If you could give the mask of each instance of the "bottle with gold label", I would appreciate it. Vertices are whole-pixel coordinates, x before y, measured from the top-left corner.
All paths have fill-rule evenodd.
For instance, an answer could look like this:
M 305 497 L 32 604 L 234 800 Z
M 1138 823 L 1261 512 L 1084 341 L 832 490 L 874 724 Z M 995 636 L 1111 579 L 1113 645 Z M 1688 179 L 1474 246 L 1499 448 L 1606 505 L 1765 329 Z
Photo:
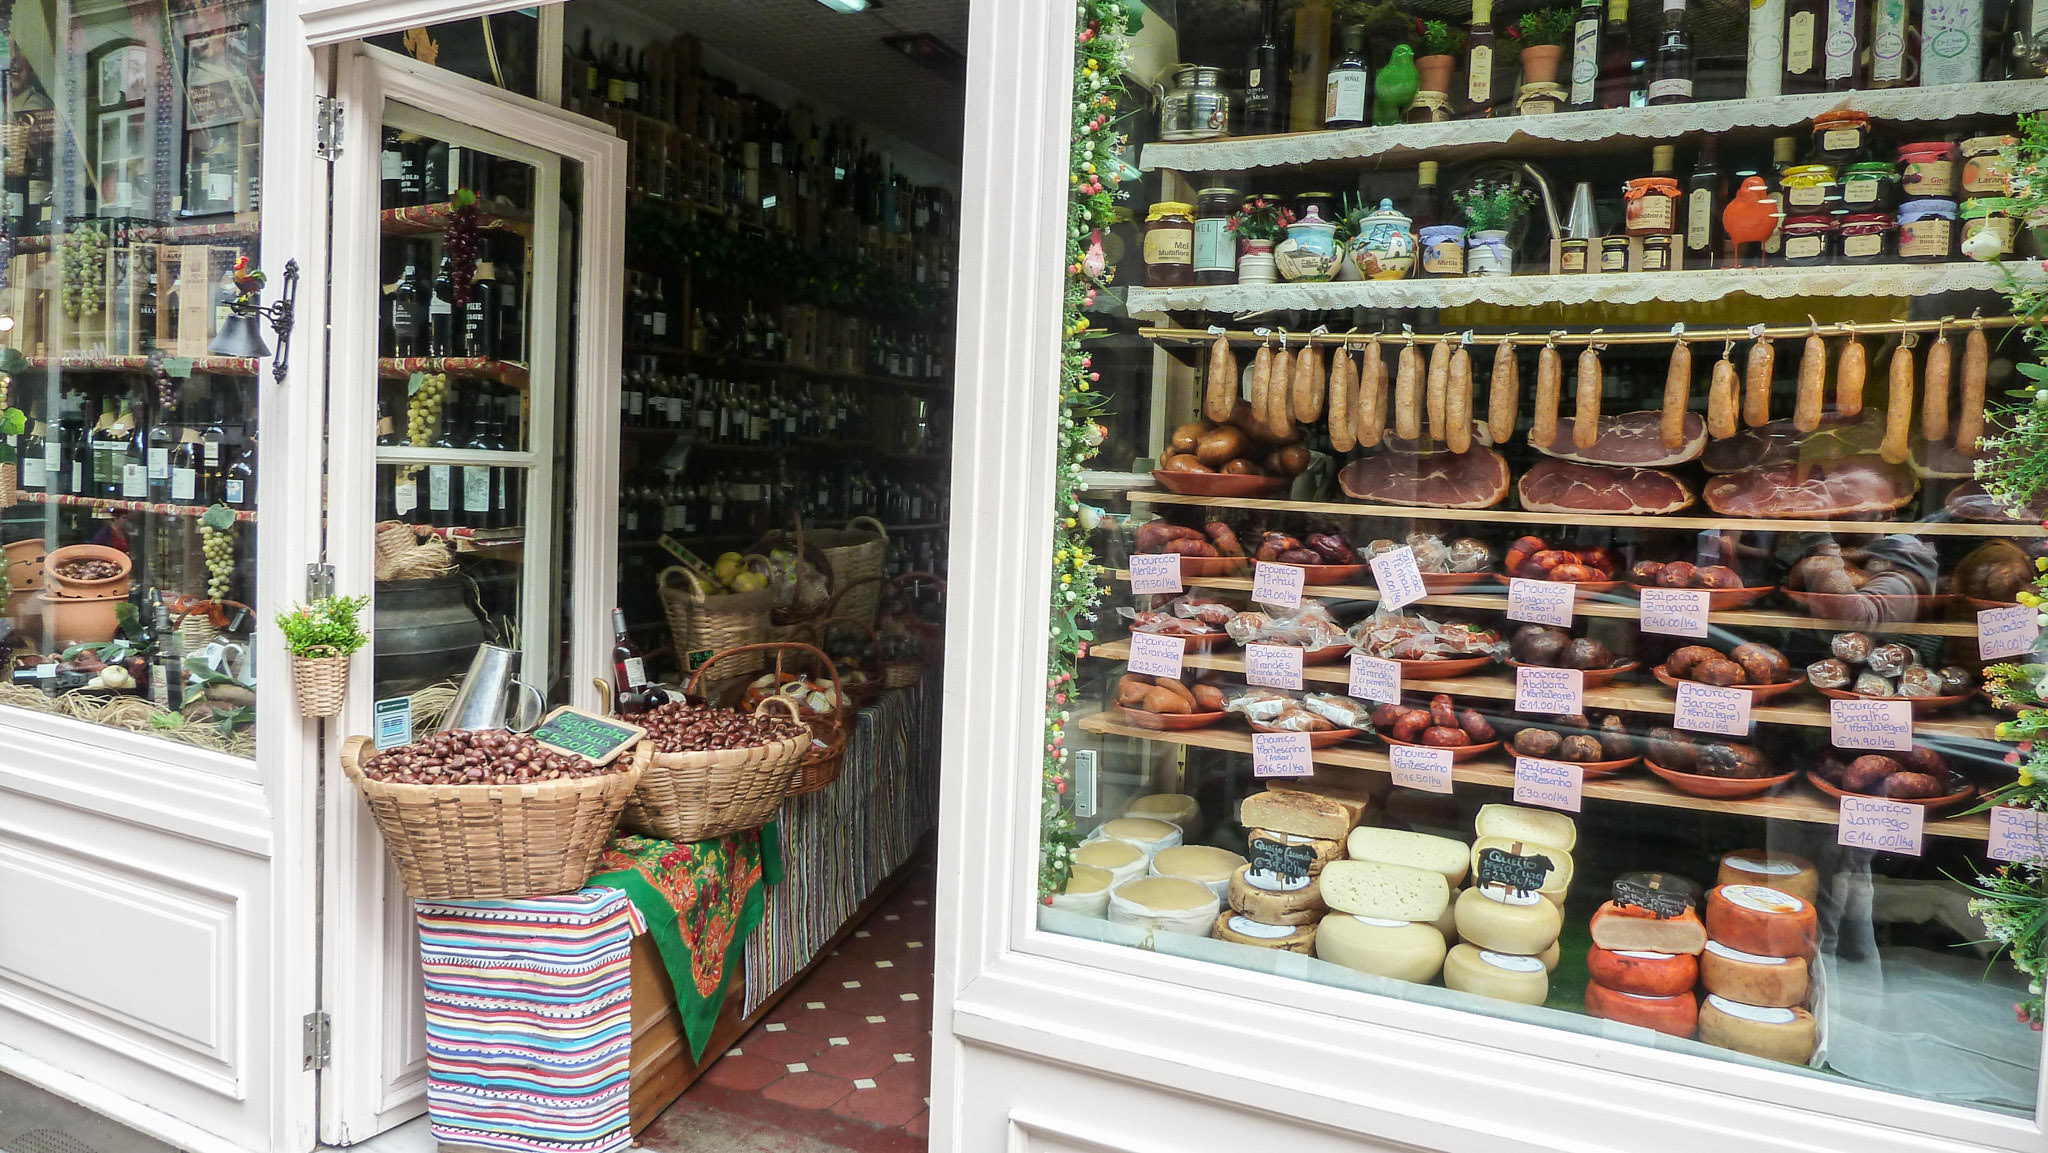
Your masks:
M 1823 89 L 1824 10 L 1829 0 L 1788 0 L 1786 7 L 1786 22 L 1782 94 L 1819 92 Z
M 1494 103 L 1493 68 L 1494 64 L 1495 34 L 1491 18 L 1492 0 L 1474 0 L 1472 21 L 1467 35 L 1467 91 L 1463 115 L 1468 118 L 1488 116 Z
M 1714 134 L 1702 134 L 1693 170 L 1687 180 L 1684 199 L 1683 262 L 1685 269 L 1708 268 L 1715 266 L 1716 243 L 1722 207 L 1722 188 L 1718 160 L 1718 147 Z

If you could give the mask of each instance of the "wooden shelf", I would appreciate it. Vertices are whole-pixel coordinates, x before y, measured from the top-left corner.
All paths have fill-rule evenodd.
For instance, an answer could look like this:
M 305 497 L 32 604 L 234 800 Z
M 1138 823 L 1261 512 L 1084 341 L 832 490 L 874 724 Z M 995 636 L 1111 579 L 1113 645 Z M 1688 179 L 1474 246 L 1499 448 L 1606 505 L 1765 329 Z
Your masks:
M 130 243 L 157 243 L 200 242 L 211 240 L 236 240 L 253 242 L 260 232 L 260 217 L 252 211 L 225 220 L 169 225 L 150 225 L 133 228 L 126 234 Z M 45 234 L 20 236 L 13 241 L 14 253 L 21 254 L 51 251 L 54 241 L 62 239 Z
M 1636 682 L 1618 681 L 1602 687 L 1583 690 L 1585 708 L 1668 715 L 1675 712 L 1675 692 L 1655 681 L 1646 667 L 1627 675 L 1640 679 Z M 1447 693 L 1457 697 L 1513 701 L 1516 681 L 1505 665 L 1499 671 L 1446 679 L 1402 678 L 1403 692 Z M 1750 712 L 1755 722 L 1828 729 L 1829 712 L 1824 699 L 1808 698 L 1794 704 L 1755 705 Z M 1918 735 L 1993 741 L 1995 718 L 1948 719 L 1938 716 L 1915 718 L 1913 728 Z M 1183 659 L 1183 667 L 1245 675 L 1245 660 L 1239 651 L 1188 652 Z M 1302 676 L 1307 683 L 1349 686 L 1348 664 L 1305 666 Z M 1130 648 L 1127 638 L 1093 645 L 1087 656 L 1107 661 L 1127 662 Z
M 414 373 L 442 373 L 461 378 L 488 379 L 501 384 L 521 389 L 529 387 L 529 373 L 525 365 L 514 362 L 472 357 L 446 358 L 439 357 L 401 358 L 385 357 L 378 360 L 380 378 L 389 379 L 407 379 Z
M 456 210 L 451 202 L 387 209 L 379 213 L 382 235 L 405 237 L 439 233 L 448 229 Z M 492 211 L 479 205 L 477 224 L 479 230 L 495 230 L 530 236 L 532 228 L 530 219 Z
M 1661 531 L 1739 530 L 1884 535 L 1902 533 L 1918 535 L 2040 539 L 2048 537 L 2048 530 L 2037 524 L 2018 522 L 2008 524 L 1959 521 L 1819 520 L 1672 515 L 1642 516 L 1589 513 L 1543 513 L 1504 508 L 1474 509 L 1300 501 L 1281 499 L 1188 496 L 1155 490 L 1134 490 L 1127 494 L 1132 504 L 1161 504 L 1230 508 L 1287 513 L 1308 513 L 1414 521 L 1448 521 L 1537 526 L 1579 526 Z
M 38 356 L 25 358 L 30 367 L 36 369 L 55 368 L 63 371 L 150 372 L 149 356 L 121 356 L 78 354 L 64 354 L 56 357 Z M 253 377 L 257 374 L 259 362 L 254 358 L 209 357 L 190 358 L 190 372 L 216 375 Z
M 116 510 L 180 517 L 196 518 L 207 512 L 211 505 L 186 505 L 123 499 L 86 497 L 67 494 L 51 494 L 39 491 L 17 490 L 17 497 L 21 502 L 59 505 L 109 511 Z M 240 510 L 235 513 L 237 522 L 253 523 L 258 515 L 253 510 Z
M 806 367 L 787 362 L 696 352 L 685 347 L 637 342 L 627 342 L 621 347 L 624 354 L 680 359 L 712 369 L 769 373 L 811 379 L 830 380 L 880 387 L 894 387 L 948 393 L 953 390 L 950 381 L 884 375 L 819 367 Z
M 1583 781 L 1582 794 L 1587 798 L 1630 804 L 1828 825 L 1839 824 L 1839 803 L 1815 792 L 1796 780 L 1778 795 L 1735 800 L 1701 798 L 1677 792 L 1643 770 L 1629 769 L 1627 775 Z M 1217 727 L 1168 733 L 1140 728 L 1110 714 L 1096 713 L 1079 718 L 1078 727 L 1086 732 L 1250 755 L 1250 733 Z M 1312 760 L 1319 766 L 1384 773 L 1392 771 L 1386 751 L 1368 744 L 1346 744 L 1312 751 Z M 1511 762 L 1475 759 L 1452 767 L 1453 782 L 1511 791 L 1515 783 Z M 1927 835 L 1980 841 L 1989 838 L 1989 817 L 1983 814 L 1945 818 L 1928 817 L 1923 829 Z
M 535 464 L 534 453 L 522 451 L 481 450 L 402 446 L 398 447 L 378 447 L 375 452 L 375 460 L 379 463 L 428 465 L 443 464 L 457 466 L 467 465 L 530 468 Z
M 1746 609 L 1709 612 L 1709 623 L 1728 626 L 1794 629 L 1812 631 L 1871 631 L 1893 634 L 1975 637 L 1975 622 L 1889 622 L 1876 626 L 1866 623 L 1822 620 L 1803 613 Z M 1481 583 L 1470 593 L 1428 595 L 1411 604 L 1499 612 L 1506 611 L 1507 585 Z M 1575 616 L 1635 620 L 1640 616 L 1639 603 L 1633 594 L 1603 593 L 1592 599 L 1580 598 L 1574 606 Z M 1303 595 L 1333 599 L 1376 601 L 1381 597 L 1375 586 L 1335 585 L 1307 585 Z M 1249 592 L 1254 581 L 1247 577 L 1181 577 L 1184 586 Z M 1129 581 L 1128 569 L 1116 570 L 1115 579 Z

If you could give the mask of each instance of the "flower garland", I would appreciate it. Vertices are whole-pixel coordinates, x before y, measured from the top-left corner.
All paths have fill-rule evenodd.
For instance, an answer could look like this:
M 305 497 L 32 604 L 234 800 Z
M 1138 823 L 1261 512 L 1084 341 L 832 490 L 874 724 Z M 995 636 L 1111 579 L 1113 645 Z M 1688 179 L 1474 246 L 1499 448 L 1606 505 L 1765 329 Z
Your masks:
M 1085 312 L 1113 271 L 1105 263 L 1101 237 L 1110 224 L 1119 169 L 1115 153 L 1120 139 L 1111 114 L 1127 64 L 1127 38 L 1131 16 L 1125 0 L 1078 0 L 1059 402 L 1061 418 L 1054 485 L 1055 524 L 1051 590 L 1050 641 L 1041 788 L 1041 859 L 1038 893 L 1047 903 L 1069 878 L 1078 833 L 1067 797 L 1071 756 L 1064 729 L 1071 715 L 1078 662 L 1090 639 L 1095 607 L 1104 591 L 1088 539 L 1097 517 L 1079 501 L 1083 462 L 1093 456 L 1105 433 L 1095 420 L 1103 409 L 1103 395 L 1093 387 L 1101 379 L 1083 345 L 1091 327 Z

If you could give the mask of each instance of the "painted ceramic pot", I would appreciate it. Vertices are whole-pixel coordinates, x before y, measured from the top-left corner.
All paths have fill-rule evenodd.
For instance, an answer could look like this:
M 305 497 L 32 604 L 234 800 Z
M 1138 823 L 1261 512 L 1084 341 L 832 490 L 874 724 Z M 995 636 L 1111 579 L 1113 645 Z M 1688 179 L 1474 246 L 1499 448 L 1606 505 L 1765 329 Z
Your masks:
M 1274 249 L 1274 259 L 1281 279 L 1292 282 L 1327 282 L 1334 278 L 1343 255 L 1335 239 L 1335 224 L 1322 219 L 1316 207 L 1311 204 L 1303 218 L 1288 226 L 1287 235 Z
M 1379 208 L 1360 222 L 1358 236 L 1351 246 L 1349 256 L 1362 277 L 1369 280 L 1398 280 L 1410 275 L 1416 260 L 1416 247 L 1409 217 L 1394 208 L 1391 199 L 1383 199 Z

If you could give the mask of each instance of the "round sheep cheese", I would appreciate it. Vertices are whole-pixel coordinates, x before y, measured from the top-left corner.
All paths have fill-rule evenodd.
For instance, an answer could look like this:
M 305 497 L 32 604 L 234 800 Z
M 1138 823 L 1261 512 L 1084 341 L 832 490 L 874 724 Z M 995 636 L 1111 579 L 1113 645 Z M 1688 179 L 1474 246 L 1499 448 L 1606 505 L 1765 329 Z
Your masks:
M 1239 868 L 1232 874 L 1227 893 L 1231 909 L 1256 921 L 1279 925 L 1314 924 L 1326 912 L 1317 878 L 1310 876 L 1291 878 L 1274 873 L 1254 870 L 1247 865 Z
M 1118 885 L 1110 894 L 1108 919 L 1114 923 L 1134 925 L 1159 931 L 1208 936 L 1221 904 L 1207 887 L 1197 882 L 1175 877 L 1148 877 Z
M 1705 1043 L 1768 1059 L 1803 1065 L 1811 1060 L 1817 1042 L 1817 1023 L 1812 1014 L 1802 1008 L 1754 1006 L 1732 1001 L 1710 993 L 1699 1008 L 1698 1039 Z
M 1454 889 L 1463 883 L 1470 866 L 1471 854 L 1467 844 L 1449 838 L 1403 830 L 1361 825 L 1348 835 L 1346 847 L 1350 859 L 1413 867 L 1442 873 L 1447 883 Z
M 1461 943 L 1449 951 L 1444 963 L 1444 984 L 1450 989 L 1480 996 L 1529 1005 L 1543 1005 L 1547 999 L 1549 973 L 1540 959 L 1534 956 L 1501 952 L 1482 948 L 1469 943 Z
M 1402 865 L 1366 861 L 1344 860 L 1330 863 L 1319 877 L 1324 901 L 1333 910 L 1382 919 L 1430 922 L 1441 916 L 1450 899 L 1450 887 L 1441 872 Z
M 1217 917 L 1212 935 L 1219 940 L 1304 954 L 1313 954 L 1319 929 L 1315 924 L 1297 925 L 1269 925 L 1226 910 Z
M 1051 907 L 1101 918 L 1106 914 L 1110 889 L 1112 885 L 1112 875 L 1108 870 L 1083 864 L 1076 864 L 1063 891 L 1052 895 L 1050 902 Z
M 1335 913 L 1323 919 L 1317 931 L 1315 951 L 1318 958 L 1362 972 L 1401 981 L 1424 983 L 1434 980 L 1445 962 L 1446 946 L 1442 934 L 1426 924 Z
M 1669 953 L 1641 950 L 1609 950 L 1596 944 L 1589 947 L 1587 958 L 1588 971 L 1592 979 L 1609 990 L 1644 997 L 1670 997 L 1690 993 L 1698 980 L 1699 966 L 1695 957 L 1685 953 Z
M 1236 870 L 1247 865 L 1243 857 L 1231 851 L 1210 846 L 1194 845 L 1181 845 L 1162 850 L 1153 857 L 1150 867 L 1151 875 L 1186 878 L 1204 884 L 1220 899 L 1227 895 L 1232 877 Z
M 1479 948 L 1502 953 L 1532 956 L 1543 952 L 1557 941 L 1562 925 L 1562 916 L 1556 905 L 1535 893 L 1518 893 L 1495 887 L 1466 889 L 1459 897 L 1455 907 L 1457 931 L 1460 939 Z
M 1810 904 L 1817 904 L 1819 888 L 1818 872 L 1814 865 L 1803 857 L 1787 853 L 1775 853 L 1760 849 L 1744 849 L 1728 853 L 1721 858 L 1716 885 L 1742 884 L 1757 885 L 1788 893 Z
M 1816 952 L 1818 936 L 1817 913 L 1811 903 L 1784 891 L 1755 885 L 1719 885 L 1708 894 L 1705 923 L 1708 937 L 1736 950 L 1761 956 L 1811 958 Z
M 1803 958 L 1762 956 L 1739 951 L 1719 941 L 1710 941 L 1699 958 L 1700 982 L 1706 991 L 1732 1001 L 1754 1006 L 1790 1008 L 1805 1005 L 1809 992 L 1808 962 Z
M 1162 793 L 1135 797 L 1126 808 L 1123 816 L 1134 818 L 1147 818 L 1173 824 L 1180 828 L 1184 837 L 1196 836 L 1201 830 L 1201 815 L 1198 803 L 1193 796 L 1176 793 Z
M 1074 849 L 1073 858 L 1076 864 L 1103 869 L 1111 874 L 1111 887 L 1146 875 L 1147 859 L 1143 851 L 1127 842 L 1110 839 L 1085 841 Z
M 1095 832 L 1096 836 L 1123 841 L 1137 847 L 1149 858 L 1163 849 L 1182 844 L 1182 833 L 1179 827 L 1168 822 L 1144 817 L 1125 817 L 1104 822 Z
M 1481 837 L 1499 837 L 1534 844 L 1554 846 L 1568 852 L 1575 848 L 1577 836 L 1576 822 L 1568 815 L 1555 811 L 1501 803 L 1490 803 L 1482 806 L 1475 819 L 1475 833 Z
M 1692 1038 L 1698 1022 L 1698 1005 L 1690 991 L 1672 995 L 1646 996 L 1613 989 L 1594 979 L 1588 982 L 1584 1002 L 1587 1013 L 1592 1016 L 1638 1026 L 1679 1037 Z M 1688 962 L 1693 959 L 1680 953 Z

